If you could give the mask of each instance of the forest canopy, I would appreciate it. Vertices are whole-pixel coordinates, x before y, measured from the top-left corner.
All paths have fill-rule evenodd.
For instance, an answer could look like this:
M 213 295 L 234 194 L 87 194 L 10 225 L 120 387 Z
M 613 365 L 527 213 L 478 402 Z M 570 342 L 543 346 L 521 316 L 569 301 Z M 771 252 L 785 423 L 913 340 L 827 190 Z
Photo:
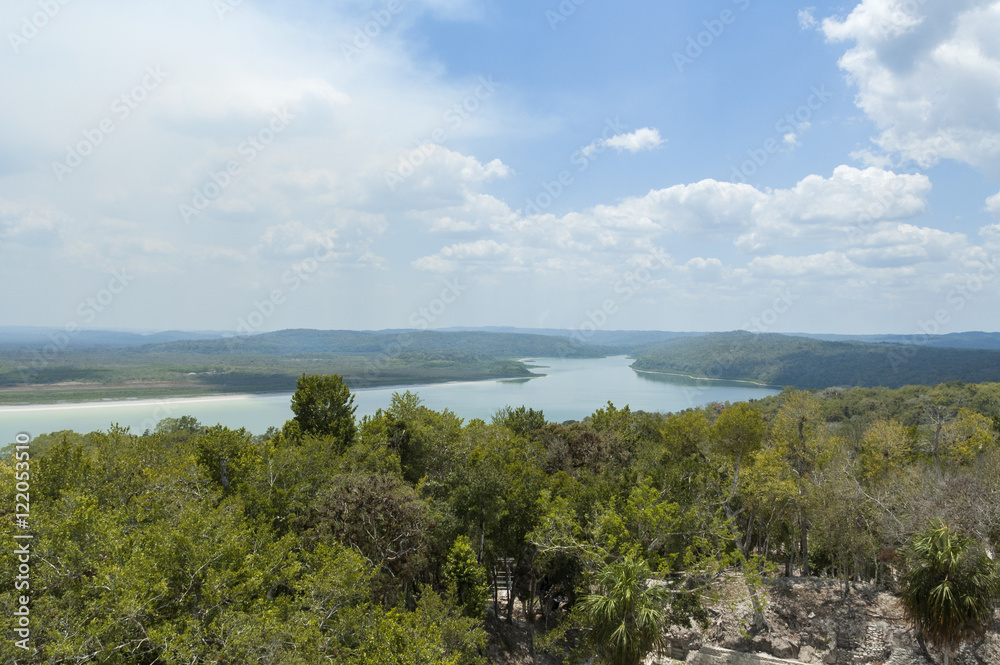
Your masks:
M 0 644 L 3 662 L 158 663 L 223 662 L 472 664 L 504 648 L 499 626 L 520 618 L 537 633 L 539 648 L 572 658 L 600 654 L 632 663 L 642 653 L 602 643 L 608 623 L 635 602 L 646 618 L 624 623 L 645 650 L 655 648 L 668 625 L 707 620 L 705 607 L 722 579 L 737 574 L 754 612 L 744 630 L 761 632 L 770 579 L 782 575 L 834 578 L 849 592 L 853 584 L 874 581 L 895 589 L 906 572 L 908 546 L 933 517 L 982 550 L 995 553 L 1000 542 L 1000 503 L 980 499 L 1000 492 L 1000 384 L 951 383 L 930 387 L 791 390 L 757 402 L 712 405 L 671 414 L 637 412 L 609 403 L 581 422 L 553 423 L 529 406 L 500 408 L 490 422 L 429 409 L 412 392 L 396 393 L 388 408 L 356 421 L 349 392 L 340 377 L 300 377 L 295 419 L 262 435 L 175 417 L 142 434 L 115 427 L 92 433 L 61 432 L 39 436 L 21 451 L 9 446 L 0 465 L 4 535 L 30 534 L 30 575 L 19 589 L 17 558 L 5 556 L 0 571 L 0 603 L 7 618 L 30 596 L 30 638 L 25 651 L 9 639 Z M 30 519 L 19 525 L 14 514 L 20 478 L 31 485 Z M 636 590 L 626 598 L 617 594 L 618 580 Z

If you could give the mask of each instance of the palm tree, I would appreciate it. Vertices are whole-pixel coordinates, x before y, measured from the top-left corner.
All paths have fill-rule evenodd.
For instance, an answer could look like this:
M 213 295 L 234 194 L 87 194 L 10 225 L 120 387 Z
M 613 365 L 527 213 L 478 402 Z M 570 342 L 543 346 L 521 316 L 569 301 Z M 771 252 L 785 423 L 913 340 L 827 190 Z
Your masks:
M 908 570 L 901 580 L 901 599 L 906 616 L 914 625 L 917 632 L 942 651 L 944 665 L 948 665 L 951 655 L 955 653 L 963 641 L 982 637 L 993 622 L 993 606 L 1000 592 L 1000 580 L 995 566 L 980 544 L 953 532 L 944 523 L 938 522 L 923 532 L 915 535 L 907 553 Z
M 596 577 L 598 592 L 581 598 L 577 606 L 590 628 L 587 638 L 589 644 L 606 665 L 638 665 L 650 650 L 663 644 L 662 629 L 666 615 L 665 608 L 667 591 L 664 587 L 647 585 L 652 573 L 644 560 L 626 557 L 623 561 L 607 565 L 599 571 Z

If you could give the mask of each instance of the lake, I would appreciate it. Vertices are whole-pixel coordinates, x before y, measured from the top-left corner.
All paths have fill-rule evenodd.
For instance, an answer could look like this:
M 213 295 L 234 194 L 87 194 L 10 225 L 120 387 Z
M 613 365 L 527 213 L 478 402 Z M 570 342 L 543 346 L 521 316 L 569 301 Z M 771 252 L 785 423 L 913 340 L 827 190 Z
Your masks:
M 629 405 L 633 411 L 673 412 L 714 402 L 738 402 L 776 394 L 781 391 L 746 383 L 695 380 L 677 376 L 640 373 L 629 368 L 631 360 L 623 356 L 598 359 L 534 359 L 527 362 L 535 372 L 546 375 L 536 379 L 498 380 L 355 390 L 356 415 L 359 419 L 389 405 L 393 393 L 409 390 L 418 394 L 426 406 L 435 410 L 449 409 L 463 419 L 481 418 L 488 421 L 497 410 L 507 405 L 541 409 L 549 421 L 581 420 L 611 401 L 619 408 Z M 161 418 L 192 415 L 205 425 L 220 424 L 235 428 L 244 427 L 256 434 L 263 433 L 270 426 L 280 426 L 293 415 L 290 409 L 291 393 L 263 395 L 224 395 L 208 397 L 0 407 L 0 445 L 12 442 L 18 433 L 26 433 L 33 437 L 45 433 L 69 429 L 82 433 L 106 429 L 113 423 L 131 427 L 132 431 L 140 433 L 155 426 Z

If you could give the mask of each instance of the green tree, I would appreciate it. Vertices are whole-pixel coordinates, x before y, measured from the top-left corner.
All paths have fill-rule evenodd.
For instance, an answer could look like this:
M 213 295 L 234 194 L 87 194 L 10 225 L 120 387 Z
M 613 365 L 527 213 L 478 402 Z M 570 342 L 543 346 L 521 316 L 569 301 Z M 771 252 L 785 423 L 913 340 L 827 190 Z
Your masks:
M 302 433 L 335 437 L 343 450 L 354 443 L 357 433 L 354 415 L 356 408 L 354 404 L 354 397 L 341 377 L 337 375 L 303 375 L 297 381 L 296 390 L 292 398 L 291 409 L 295 415 L 294 419 Z
M 449 591 L 453 593 L 465 616 L 481 620 L 485 614 L 489 591 L 486 579 L 486 571 L 478 562 L 468 537 L 463 535 L 458 537 L 448 555 L 443 574 L 444 579 Z
M 874 422 L 864 433 L 859 446 L 859 458 L 861 475 L 868 485 L 877 486 L 882 485 L 887 478 L 904 467 L 912 447 L 906 428 L 894 420 L 881 419 Z
M 600 570 L 596 576 L 598 592 L 582 597 L 577 606 L 577 611 L 589 628 L 586 637 L 587 642 L 605 665 L 638 665 L 653 648 L 662 647 L 667 591 L 664 587 L 649 584 L 650 570 L 644 561 L 627 556 L 623 561 L 609 564 Z
M 492 420 L 493 424 L 499 425 L 508 428 L 515 434 L 521 436 L 526 436 L 542 428 L 547 424 L 542 410 L 527 409 L 524 405 L 515 409 L 508 405 L 494 413 Z
M 978 543 L 952 531 L 947 525 L 937 522 L 925 531 L 915 535 L 910 545 L 907 558 L 908 568 L 901 581 L 901 599 L 905 614 L 920 634 L 943 652 L 943 660 L 946 665 L 963 641 L 982 637 L 993 622 L 993 609 L 1000 590 L 1000 583 L 994 563 Z
M 220 485 L 224 491 L 228 492 L 240 485 L 252 472 L 259 459 L 257 448 L 252 444 L 252 435 L 242 428 L 235 431 L 221 425 L 217 425 L 210 428 L 195 441 L 198 462 L 209 478 Z
M 182 416 L 178 418 L 165 418 L 160 420 L 155 427 L 154 432 L 158 434 L 166 434 L 181 433 L 194 434 L 201 433 L 205 428 L 194 416 Z
M 423 572 L 428 528 L 427 507 L 416 491 L 396 476 L 384 475 L 336 475 L 312 502 L 308 520 L 307 541 L 321 543 L 337 542 L 355 549 L 370 565 L 381 573 L 379 583 L 386 599 L 407 588 Z

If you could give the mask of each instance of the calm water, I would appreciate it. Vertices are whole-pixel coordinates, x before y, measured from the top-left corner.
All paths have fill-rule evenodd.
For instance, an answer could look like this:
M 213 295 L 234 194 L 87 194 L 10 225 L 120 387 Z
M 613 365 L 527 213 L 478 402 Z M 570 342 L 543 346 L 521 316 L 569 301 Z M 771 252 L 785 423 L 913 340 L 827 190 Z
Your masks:
M 464 419 L 481 418 L 488 421 L 496 410 L 507 405 L 541 409 L 549 421 L 581 420 L 611 400 L 618 407 L 630 406 L 634 410 L 672 412 L 713 402 L 733 402 L 760 398 L 780 391 L 735 383 L 698 381 L 676 377 L 638 373 L 628 367 L 631 360 L 621 356 L 599 359 L 537 359 L 529 362 L 547 376 L 535 379 L 511 381 L 488 381 L 360 390 L 354 392 L 358 418 L 389 406 L 393 392 L 409 390 L 418 394 L 426 406 L 435 410 L 449 409 Z M 280 426 L 293 415 L 290 410 L 291 393 L 283 394 L 45 405 L 16 407 L 0 407 L 0 445 L 12 442 L 18 433 L 38 434 L 69 429 L 83 433 L 108 428 L 112 422 L 131 427 L 134 433 L 153 428 L 161 418 L 190 415 L 207 425 L 221 424 L 232 427 L 244 427 L 255 433 L 263 433 L 270 426 Z

